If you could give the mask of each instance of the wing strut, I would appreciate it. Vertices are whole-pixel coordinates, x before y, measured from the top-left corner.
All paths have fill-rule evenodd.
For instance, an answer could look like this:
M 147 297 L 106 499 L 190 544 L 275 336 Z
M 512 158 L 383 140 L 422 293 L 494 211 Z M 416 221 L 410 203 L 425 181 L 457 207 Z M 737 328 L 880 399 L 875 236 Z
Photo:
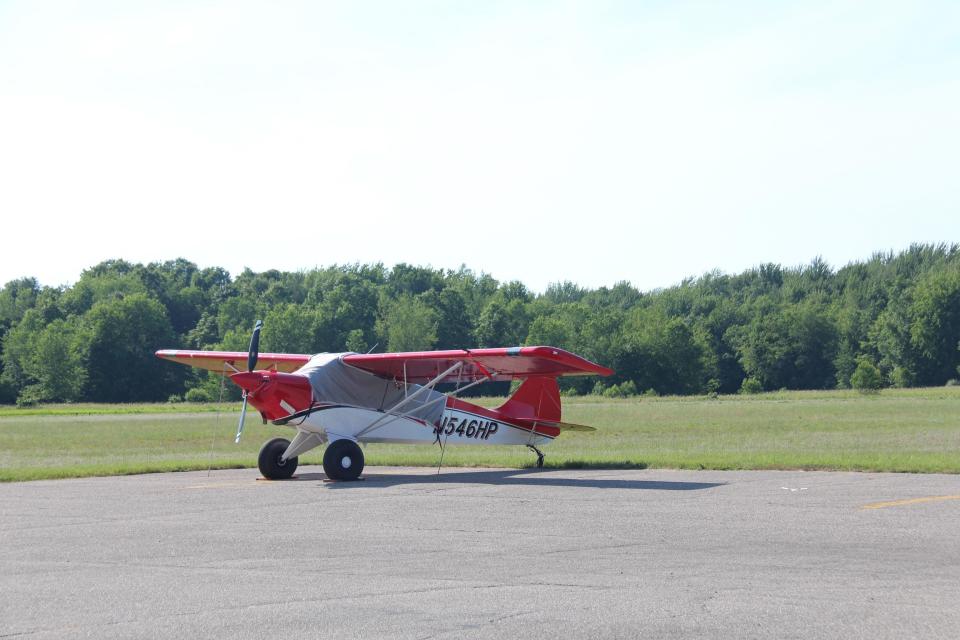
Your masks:
M 488 377 L 479 379 L 460 387 L 458 381 L 456 390 L 448 392 L 420 407 L 421 410 L 439 402 L 444 402 L 451 397 L 455 397 L 466 390 L 494 379 L 499 374 L 494 371 L 488 373 Z M 318 406 L 310 407 L 277 420 L 273 420 L 272 424 L 282 426 L 297 418 L 305 418 L 317 410 Z M 397 417 L 405 417 L 405 412 L 394 416 L 394 412 L 412 396 L 406 396 L 405 400 L 395 405 L 390 409 L 385 411 L 386 415 L 382 416 L 374 423 L 366 428 L 363 433 L 367 432 L 378 425 L 376 424 L 390 416 Z M 438 375 L 422 388 L 430 388 L 436 385 L 447 375 L 453 372 L 457 365 L 455 365 L 443 373 Z M 405 380 L 404 385 L 409 384 Z M 420 394 L 420 391 L 414 393 Z
M 420 388 L 397 403 L 369 425 L 354 435 L 354 439 L 358 439 L 367 433 L 380 426 L 386 419 L 397 417 L 392 414 L 432 388 L 447 376 L 458 370 L 463 366 L 463 362 L 459 361 L 429 381 Z M 406 379 L 403 383 L 407 386 Z
M 439 402 L 446 402 L 447 398 L 455 397 L 466 390 L 483 383 L 493 380 L 497 373 L 495 371 L 491 373 L 484 368 L 482 373 L 487 377 L 479 379 L 460 387 L 460 379 L 458 374 L 457 388 L 452 391 L 443 394 L 443 396 L 435 399 L 420 407 L 421 409 L 425 409 Z M 430 384 L 435 384 L 447 374 L 446 373 L 438 375 Z M 401 414 L 400 417 L 402 417 L 406 414 Z M 405 386 L 408 384 L 405 380 Z M 393 411 L 396 407 L 390 410 Z

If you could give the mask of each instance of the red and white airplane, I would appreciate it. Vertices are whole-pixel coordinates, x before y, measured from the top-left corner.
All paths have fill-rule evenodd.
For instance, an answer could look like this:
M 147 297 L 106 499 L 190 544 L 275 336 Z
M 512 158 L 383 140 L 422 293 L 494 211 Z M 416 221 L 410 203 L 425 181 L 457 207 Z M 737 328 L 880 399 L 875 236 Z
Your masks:
M 326 443 L 323 468 L 330 479 L 355 480 L 363 470 L 364 458 L 358 443 L 376 442 L 493 445 L 526 445 L 538 455 L 537 465 L 542 468 L 543 454 L 538 447 L 550 442 L 564 430 L 590 431 L 594 428 L 562 422 L 558 377 L 566 375 L 610 375 L 612 371 L 561 349 L 545 346 L 395 353 L 322 353 L 318 355 L 258 353 L 261 322 L 256 323 L 248 353 L 207 351 L 157 350 L 158 357 L 226 375 L 245 392 L 236 441 L 240 440 L 248 402 L 258 410 L 264 420 L 296 429 L 293 441 L 278 437 L 263 444 L 257 464 L 265 479 L 288 479 L 295 473 L 299 455 Z M 483 382 L 522 379 L 522 383 L 501 407 L 488 409 L 463 401 L 456 395 Z M 435 390 L 436 385 L 453 383 L 455 389 L 444 394 Z M 246 358 L 246 371 L 238 368 Z

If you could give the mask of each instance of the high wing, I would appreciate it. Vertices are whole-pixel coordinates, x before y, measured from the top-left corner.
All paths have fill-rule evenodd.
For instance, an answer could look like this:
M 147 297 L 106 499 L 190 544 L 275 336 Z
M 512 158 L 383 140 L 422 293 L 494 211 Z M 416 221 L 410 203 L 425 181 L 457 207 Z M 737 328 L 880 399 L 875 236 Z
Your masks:
M 432 381 L 446 371 L 455 369 L 436 382 L 462 381 L 467 382 L 485 379 L 501 381 L 534 376 L 598 375 L 607 376 L 613 374 L 612 370 L 558 348 L 546 346 L 523 347 L 367 354 L 349 354 L 342 357 L 344 363 L 384 378 L 410 382 Z
M 484 379 L 500 381 L 533 376 L 601 375 L 606 376 L 613 374 L 611 370 L 562 349 L 546 346 L 368 354 L 350 353 L 341 357 L 346 364 L 384 378 L 413 383 L 430 381 L 449 369 L 456 369 L 436 382 L 455 381 L 470 382 Z M 158 350 L 155 355 L 160 358 L 216 372 L 229 374 L 246 370 L 247 352 L 173 350 Z M 281 372 L 294 372 L 308 362 L 312 356 L 308 354 L 260 353 L 257 369 L 274 369 Z
M 246 371 L 248 354 L 243 352 L 198 351 L 180 350 L 158 350 L 155 355 L 160 358 L 216 372 L 229 374 Z M 292 372 L 298 369 L 308 362 L 311 356 L 304 354 L 292 354 L 260 353 L 257 363 L 257 369 L 274 369 L 281 372 Z

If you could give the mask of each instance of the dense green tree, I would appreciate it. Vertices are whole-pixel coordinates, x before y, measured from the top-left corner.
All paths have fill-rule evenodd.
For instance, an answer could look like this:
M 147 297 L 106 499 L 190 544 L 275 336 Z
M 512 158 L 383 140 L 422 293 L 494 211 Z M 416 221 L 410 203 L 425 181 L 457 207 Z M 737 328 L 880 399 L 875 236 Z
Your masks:
M 657 309 L 638 309 L 630 314 L 614 363 L 617 379 L 632 380 L 639 390 L 653 389 L 660 394 L 682 394 L 707 391 L 707 383 L 713 373 L 708 365 L 707 346 L 703 338 L 699 336 L 680 318 L 670 318 Z
M 575 352 L 577 339 L 574 328 L 557 316 L 537 316 L 531 324 L 526 342 L 527 346 L 542 345 L 555 346 Z
M 270 328 L 262 333 L 261 348 L 266 352 L 313 354 L 323 350 L 320 337 L 323 327 L 323 321 L 318 310 L 301 305 L 289 303 L 271 308 L 264 317 L 264 326 Z M 248 337 L 253 330 L 251 325 Z
M 530 321 L 529 305 L 533 297 L 524 285 L 516 280 L 502 285 L 489 300 L 478 317 L 475 330 L 476 340 L 479 346 L 488 347 L 514 346 L 523 344 L 528 333 Z
M 436 348 L 441 349 L 460 349 L 474 347 L 473 324 L 466 302 L 460 292 L 452 288 L 445 288 L 438 294 L 424 294 L 423 300 L 438 312 Z
M 551 283 L 547 288 L 543 295 L 546 300 L 553 304 L 573 303 L 581 301 L 587 295 L 588 291 L 572 282 L 567 281 L 556 283 Z
M 478 319 L 475 333 L 477 345 L 484 347 L 498 347 L 519 345 L 523 343 L 527 335 L 529 326 L 529 318 L 524 300 L 519 298 L 507 299 L 501 295 L 496 295 L 486 306 Z
M 446 284 L 447 288 L 457 292 L 466 303 L 468 316 L 476 320 L 489 300 L 496 292 L 499 284 L 490 274 L 483 274 L 477 275 L 463 265 L 459 270 L 446 272 Z
M 375 327 L 378 315 L 380 293 L 374 283 L 355 274 L 343 274 L 332 287 L 325 292 L 321 301 L 317 308 L 322 325 L 317 337 L 320 348 L 325 351 L 341 351 L 347 348 L 348 337 L 356 330 L 361 330 L 363 342 L 372 345 L 376 343 Z
M 862 356 L 857 359 L 857 365 L 854 372 L 851 376 L 850 381 L 852 387 L 860 391 L 875 391 L 879 389 L 883 386 L 882 376 L 880 371 L 866 356 Z
M 108 260 L 82 272 L 80 279 L 62 296 L 61 305 L 67 315 L 81 315 L 87 312 L 98 302 L 136 294 L 147 294 L 148 290 L 134 265 L 122 260 Z
M 433 290 L 440 290 L 443 286 L 443 274 L 428 267 L 411 266 L 402 262 L 393 268 L 387 278 L 387 285 L 390 295 L 394 297 L 403 295 L 414 296 Z
M 189 331 L 185 337 L 185 343 L 192 349 L 211 349 L 215 347 L 219 341 L 219 335 L 217 317 L 208 310 L 204 312 L 194 327 Z
M 872 324 L 867 335 L 867 342 L 870 349 L 879 355 L 879 366 L 884 375 L 891 376 L 893 371 L 898 371 L 898 386 L 911 386 L 916 378 L 919 365 L 919 356 L 910 338 L 909 300 L 902 296 L 893 299 L 889 305 L 883 310 Z
M 110 259 L 85 270 L 73 287 L 42 287 L 31 277 L 9 282 L 0 291 L 0 402 L 59 399 L 161 399 L 200 386 L 209 397 L 218 397 L 220 379 L 154 359 L 153 352 L 162 347 L 211 348 L 245 351 L 255 319 L 265 319 L 264 350 L 304 351 L 378 350 L 552 344 L 614 368 L 617 373 L 599 385 L 613 394 L 630 390 L 687 393 L 716 390 L 731 392 L 759 384 L 766 389 L 849 387 L 864 358 L 876 364 L 885 385 L 942 384 L 960 374 L 960 245 L 914 245 L 901 253 L 884 252 L 835 271 L 820 258 L 794 268 L 768 263 L 732 276 L 714 271 L 669 288 L 643 293 L 626 282 L 591 290 L 563 280 L 537 296 L 519 281 L 500 283 L 488 274 L 411 265 L 338 265 L 302 272 L 244 270 L 235 278 L 219 267 L 201 269 L 184 258 L 145 265 Z M 562 379 L 563 390 L 588 393 L 597 381 L 587 378 Z M 79 371 L 64 381 L 55 372 Z
M 85 317 L 89 336 L 87 398 L 96 402 L 148 401 L 165 400 L 172 394 L 181 392 L 187 371 L 185 367 L 175 367 L 153 356 L 156 349 L 174 345 L 175 335 L 164 307 L 157 301 L 144 294 L 135 295 L 98 302 Z
M 918 363 L 917 382 L 924 385 L 939 384 L 957 374 L 960 363 L 960 267 L 947 270 L 937 270 L 921 278 L 913 290 L 913 300 L 909 310 L 910 322 L 910 342 L 920 357 Z
M 0 347 L 2 347 L 6 335 L 10 329 L 20 322 L 27 312 L 35 307 L 40 293 L 40 288 L 36 278 L 23 278 L 6 283 L 0 291 Z M 0 403 L 9 403 L 15 400 L 19 391 L 20 370 L 13 371 L 5 377 L 3 373 L 6 360 L 0 356 Z
M 86 366 L 87 335 L 77 318 L 73 317 L 69 320 L 55 320 L 34 335 L 29 355 L 23 361 L 23 372 L 29 382 L 20 393 L 19 400 L 30 402 L 71 402 L 81 399 L 85 387 L 87 371 Z
M 745 326 L 730 327 L 727 338 L 736 346 L 741 364 L 748 375 L 758 379 L 767 390 L 783 388 L 804 389 L 831 388 L 837 383 L 834 362 L 836 352 L 837 332 L 832 320 L 819 305 L 804 304 L 779 307 L 768 302 Z
M 20 278 L 6 283 L 0 291 L 0 336 L 14 324 L 18 323 L 27 311 L 35 307 L 41 290 L 36 278 Z
M 730 338 L 733 334 L 728 332 L 731 328 L 743 324 L 746 313 L 733 300 L 710 290 L 697 303 L 699 310 L 695 308 L 695 313 L 691 319 L 706 343 L 714 372 L 715 390 L 724 393 L 734 393 L 738 391 L 746 374 L 740 362 L 737 351 Z
M 41 312 L 36 309 L 28 309 L 23 315 L 19 322 L 12 327 L 5 335 L 3 339 L 3 368 L 0 378 L 2 383 L 6 401 L 11 402 L 16 399 L 26 386 L 32 382 L 27 372 L 28 364 L 34 350 L 37 336 L 45 329 L 46 323 Z
M 420 299 L 409 295 L 403 295 L 390 303 L 384 314 L 382 326 L 382 330 L 387 342 L 388 351 L 414 351 L 429 350 L 433 348 L 437 340 L 437 313 Z
M 857 357 L 865 348 L 865 337 L 869 326 L 866 313 L 862 310 L 852 306 L 841 306 L 836 313 L 837 339 L 837 346 L 833 364 L 836 371 L 836 379 L 838 388 L 848 388 L 851 384 L 850 379 L 857 365 Z
M 262 319 L 269 307 L 253 295 L 235 295 L 225 300 L 219 305 L 217 321 L 219 336 L 226 337 L 228 333 L 238 331 L 242 334 L 249 334 L 257 319 Z M 227 347 L 226 340 L 223 346 Z
M 367 342 L 362 329 L 353 329 L 348 334 L 345 345 L 347 350 L 360 353 L 364 353 L 368 351 L 369 346 Z
M 583 310 L 579 327 L 579 342 L 575 348 L 577 352 L 587 358 L 600 363 L 606 363 L 609 367 L 614 362 L 624 339 L 623 334 L 628 313 L 616 307 L 595 310 L 580 308 L 567 308 L 567 317 L 573 319 L 578 317 L 578 311 Z
M 615 308 L 622 311 L 627 310 L 637 305 L 643 296 L 639 291 L 627 282 L 622 281 L 615 284 L 612 288 L 602 287 L 594 291 L 589 292 L 583 297 L 582 301 L 595 308 Z

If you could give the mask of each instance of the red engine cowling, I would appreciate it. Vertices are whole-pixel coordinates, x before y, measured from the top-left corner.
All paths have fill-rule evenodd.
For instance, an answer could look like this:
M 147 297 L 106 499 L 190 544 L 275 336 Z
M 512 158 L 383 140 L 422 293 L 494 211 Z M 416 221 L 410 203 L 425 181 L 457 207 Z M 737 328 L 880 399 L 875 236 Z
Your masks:
M 230 376 L 232 381 L 247 392 L 248 402 L 256 408 L 266 420 L 276 420 L 310 407 L 312 402 L 312 389 L 307 378 L 300 375 L 279 372 L 271 370 L 235 373 Z

